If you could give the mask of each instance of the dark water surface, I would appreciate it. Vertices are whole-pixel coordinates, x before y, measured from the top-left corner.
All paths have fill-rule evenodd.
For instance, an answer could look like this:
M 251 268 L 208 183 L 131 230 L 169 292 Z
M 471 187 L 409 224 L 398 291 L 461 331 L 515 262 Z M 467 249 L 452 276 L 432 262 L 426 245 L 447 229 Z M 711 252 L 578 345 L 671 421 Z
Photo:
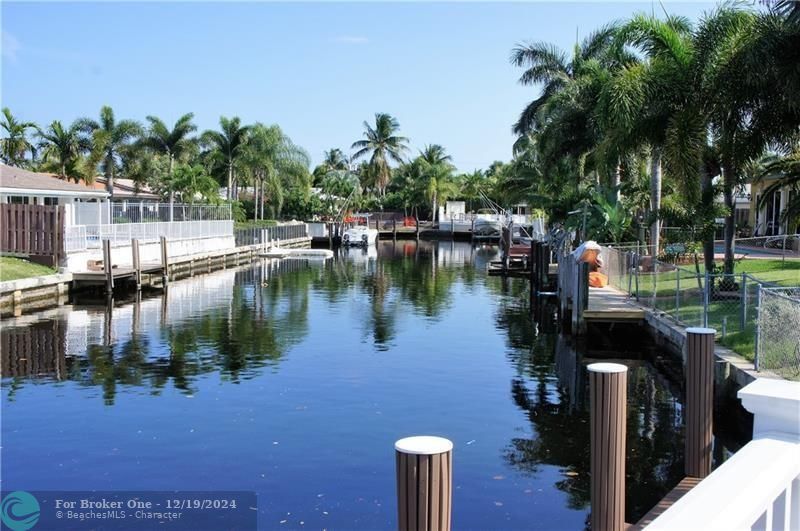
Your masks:
M 589 502 L 589 436 L 585 366 L 590 360 L 553 332 L 551 322 L 533 323 L 528 309 L 527 282 L 486 277 L 485 267 L 497 250 L 456 243 L 380 242 L 377 252 L 351 251 L 324 265 L 297 261 L 267 262 L 171 283 L 167 294 L 118 305 L 114 309 L 78 307 L 2 322 L 2 486 L 3 490 L 255 490 L 259 498 L 259 528 L 391 529 L 395 527 L 394 440 L 413 434 L 436 434 L 454 440 L 454 529 L 584 529 Z M 681 478 L 682 465 L 681 405 L 675 389 L 644 360 L 630 360 L 629 364 L 628 453 L 628 519 L 638 518 Z

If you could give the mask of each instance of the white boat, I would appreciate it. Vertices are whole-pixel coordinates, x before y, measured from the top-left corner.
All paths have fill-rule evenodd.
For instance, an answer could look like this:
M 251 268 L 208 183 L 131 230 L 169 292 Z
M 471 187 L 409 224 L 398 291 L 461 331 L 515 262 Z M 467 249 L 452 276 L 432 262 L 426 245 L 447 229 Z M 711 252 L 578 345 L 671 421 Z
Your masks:
M 357 225 L 345 231 L 342 236 L 342 245 L 347 246 L 367 246 L 374 245 L 378 237 L 378 230 L 366 227 L 367 226 Z
M 283 248 L 273 247 L 259 253 L 259 256 L 271 258 L 284 258 L 288 257 L 297 258 L 320 259 L 327 259 L 333 257 L 333 252 L 327 249 L 293 248 Z
M 474 227 L 474 234 L 480 236 L 499 236 L 502 230 L 502 225 L 499 221 L 482 219 L 479 218 L 475 220 Z

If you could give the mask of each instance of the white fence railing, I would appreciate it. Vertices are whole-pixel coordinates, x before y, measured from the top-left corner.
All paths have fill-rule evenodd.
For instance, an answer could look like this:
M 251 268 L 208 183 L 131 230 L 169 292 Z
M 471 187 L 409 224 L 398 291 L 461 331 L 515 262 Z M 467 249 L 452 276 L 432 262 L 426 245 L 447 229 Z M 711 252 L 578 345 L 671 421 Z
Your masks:
M 738 395 L 744 408 L 754 414 L 753 440 L 746 445 L 646 527 L 647 530 L 668 530 L 701 529 L 705 531 L 752 530 L 777 530 L 786 531 L 800 529 L 800 383 L 761 378 L 740 390 Z
M 112 223 L 166 222 L 171 221 L 216 221 L 232 219 L 231 205 L 203 205 L 197 204 L 130 202 L 113 202 L 111 206 Z
M 156 222 L 69 226 L 65 228 L 65 249 L 66 253 L 90 249 L 102 248 L 102 240 L 110 240 L 112 246 L 129 245 L 132 239 L 137 239 L 141 243 L 157 241 L 163 236 L 170 240 L 182 240 L 233 236 L 233 220 L 228 220 L 214 221 Z

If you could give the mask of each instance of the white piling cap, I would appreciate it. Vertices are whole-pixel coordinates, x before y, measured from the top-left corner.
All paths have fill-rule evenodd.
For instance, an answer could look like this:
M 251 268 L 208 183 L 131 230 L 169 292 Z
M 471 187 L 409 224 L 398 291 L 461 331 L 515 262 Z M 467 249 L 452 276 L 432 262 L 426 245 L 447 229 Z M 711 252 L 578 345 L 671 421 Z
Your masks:
M 688 333 L 697 334 L 703 334 L 714 335 L 716 334 L 716 330 L 712 328 L 700 327 L 690 327 L 686 329 L 687 335 Z
M 592 372 L 599 373 L 620 373 L 625 372 L 628 370 L 627 366 L 621 364 L 615 363 L 594 363 L 587 366 L 587 369 Z
M 445 438 L 434 436 L 413 436 L 398 440 L 395 444 L 395 449 L 400 452 L 408 454 L 419 455 L 433 455 L 451 451 L 453 447 L 453 443 L 449 440 Z

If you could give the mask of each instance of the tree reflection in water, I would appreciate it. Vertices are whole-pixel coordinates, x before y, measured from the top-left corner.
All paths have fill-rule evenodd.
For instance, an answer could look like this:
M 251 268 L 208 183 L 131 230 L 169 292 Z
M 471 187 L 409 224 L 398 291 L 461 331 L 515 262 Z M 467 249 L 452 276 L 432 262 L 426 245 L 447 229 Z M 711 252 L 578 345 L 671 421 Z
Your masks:
M 555 485 L 568 495 L 568 505 L 575 509 L 588 508 L 590 501 L 590 446 L 588 382 L 585 366 L 592 362 L 572 344 L 570 339 L 552 332 L 552 323 L 547 320 L 537 327 L 547 331 L 538 332 L 522 293 L 514 293 L 514 297 L 506 298 L 497 316 L 498 321 L 509 333 L 509 358 L 518 371 L 511 383 L 511 395 L 514 402 L 527 416 L 533 431 L 533 437 L 512 439 L 503 453 L 508 463 L 525 474 L 537 475 L 543 465 L 557 466 L 562 470 L 562 478 Z M 679 390 L 659 375 L 649 362 L 641 360 L 615 360 L 628 365 L 628 403 L 626 453 L 626 521 L 635 522 L 659 501 L 683 476 L 683 433 Z M 552 310 L 545 309 L 544 315 L 553 316 Z

